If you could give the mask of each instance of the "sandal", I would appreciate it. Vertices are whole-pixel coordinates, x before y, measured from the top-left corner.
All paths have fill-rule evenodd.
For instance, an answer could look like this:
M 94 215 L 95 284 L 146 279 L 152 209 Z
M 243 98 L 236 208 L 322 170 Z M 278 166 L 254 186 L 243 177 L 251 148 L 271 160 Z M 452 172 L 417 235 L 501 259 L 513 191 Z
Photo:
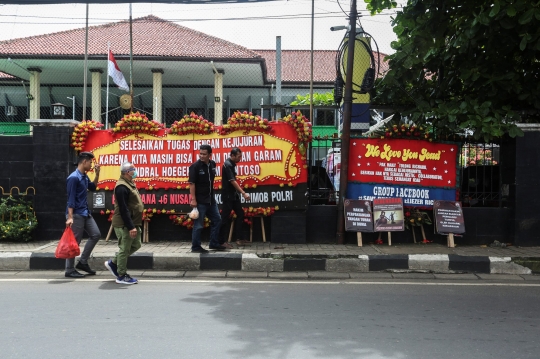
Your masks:
M 231 246 L 233 245 L 227 242 L 223 243 L 222 246 L 226 247 L 228 249 L 232 249 L 235 247 Z
M 237 240 L 236 243 L 239 246 L 247 246 L 251 245 L 251 242 L 250 242 L 246 240 Z

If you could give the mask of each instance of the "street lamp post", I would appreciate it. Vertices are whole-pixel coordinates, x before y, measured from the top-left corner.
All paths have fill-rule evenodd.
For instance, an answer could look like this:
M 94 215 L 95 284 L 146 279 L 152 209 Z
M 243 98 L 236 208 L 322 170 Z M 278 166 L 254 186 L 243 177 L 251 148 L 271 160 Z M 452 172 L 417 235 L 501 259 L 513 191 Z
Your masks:
M 349 21 L 350 26 L 349 33 L 349 38 L 347 46 L 347 60 L 343 107 L 343 127 L 341 139 L 341 157 L 340 180 L 340 193 L 338 203 L 338 218 L 336 240 L 338 244 L 344 244 L 345 234 L 344 211 L 344 201 L 346 194 L 347 188 L 349 157 L 350 134 L 352 105 L 352 84 L 354 64 L 354 49 L 356 38 L 356 21 L 357 17 L 356 0 L 352 0 Z

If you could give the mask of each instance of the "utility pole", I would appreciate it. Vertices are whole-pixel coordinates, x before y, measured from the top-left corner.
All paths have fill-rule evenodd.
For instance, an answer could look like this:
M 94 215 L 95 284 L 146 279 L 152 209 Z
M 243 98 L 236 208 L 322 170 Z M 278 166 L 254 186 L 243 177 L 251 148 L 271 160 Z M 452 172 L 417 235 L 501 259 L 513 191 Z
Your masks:
M 341 138 L 341 157 L 340 180 L 340 192 L 337 206 L 338 212 L 337 234 L 336 236 L 337 244 L 344 244 L 345 234 L 344 207 L 344 201 L 347 191 L 348 172 L 349 162 L 350 130 L 351 124 L 352 102 L 352 86 L 354 63 L 354 57 L 356 36 L 357 0 L 352 0 L 349 21 L 350 29 L 347 47 L 347 60 L 343 108 L 343 126 Z

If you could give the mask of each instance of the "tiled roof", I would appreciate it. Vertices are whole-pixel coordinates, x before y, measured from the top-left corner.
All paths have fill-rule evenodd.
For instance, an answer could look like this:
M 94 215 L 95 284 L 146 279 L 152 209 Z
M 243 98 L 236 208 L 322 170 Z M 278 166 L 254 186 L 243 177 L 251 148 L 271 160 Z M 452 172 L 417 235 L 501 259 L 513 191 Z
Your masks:
M 310 76 L 310 69 L 311 55 L 309 50 L 282 50 L 282 82 L 309 82 Z M 334 82 L 336 77 L 336 63 L 335 65 L 337 51 L 329 50 L 314 50 L 314 67 L 313 82 Z M 253 50 L 258 53 L 265 59 L 267 67 L 267 80 L 270 82 L 276 82 L 276 50 Z M 380 75 L 384 74 L 388 69 L 388 64 L 384 60 L 385 54 L 379 53 L 380 63 Z
M 192 59 L 196 58 L 213 59 L 259 59 L 259 55 L 251 50 L 233 43 L 199 32 L 160 18 L 151 15 L 133 20 L 133 51 L 134 57 L 151 56 Z M 4 41 L 0 41 L 0 54 L 15 56 L 15 55 L 48 56 L 60 57 L 65 56 L 84 56 L 85 40 L 85 28 L 60 32 Z M 129 21 L 124 21 L 98 26 L 89 27 L 88 55 L 106 55 L 107 43 L 111 42 L 111 50 L 117 59 L 122 57 L 129 56 Z
M 311 56 L 309 50 L 282 50 L 282 74 L 281 78 L 282 82 L 309 82 L 310 76 L 310 68 Z M 314 52 L 314 82 L 333 82 L 336 76 L 335 63 L 336 51 L 330 50 L 319 50 Z M 271 82 L 276 82 L 276 50 L 253 50 L 258 53 L 265 59 L 267 67 L 267 80 Z

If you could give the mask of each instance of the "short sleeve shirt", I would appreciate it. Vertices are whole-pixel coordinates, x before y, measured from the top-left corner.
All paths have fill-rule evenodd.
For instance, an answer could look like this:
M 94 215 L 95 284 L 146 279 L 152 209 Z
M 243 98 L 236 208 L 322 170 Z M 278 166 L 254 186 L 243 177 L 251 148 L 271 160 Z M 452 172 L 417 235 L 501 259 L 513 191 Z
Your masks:
M 198 160 L 189 167 L 189 182 L 195 184 L 195 194 L 197 202 L 203 204 L 215 204 L 214 190 L 213 188 L 214 180 L 216 173 L 216 163 L 211 160 L 206 164 L 200 160 Z
M 239 198 L 236 190 L 230 181 L 236 181 L 236 163 L 235 163 L 229 159 L 225 160 L 223 165 L 222 182 L 222 200 L 232 200 L 236 198 Z

